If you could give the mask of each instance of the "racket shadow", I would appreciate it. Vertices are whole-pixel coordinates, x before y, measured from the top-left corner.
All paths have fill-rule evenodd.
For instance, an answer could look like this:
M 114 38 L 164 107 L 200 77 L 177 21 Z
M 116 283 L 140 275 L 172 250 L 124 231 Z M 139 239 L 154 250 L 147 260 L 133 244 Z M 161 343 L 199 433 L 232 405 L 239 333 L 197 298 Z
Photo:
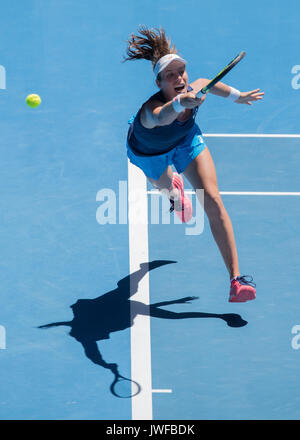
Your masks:
M 139 270 L 123 278 L 117 283 L 118 287 L 94 299 L 78 299 L 76 303 L 70 306 L 72 310 L 74 317 L 71 321 L 62 321 L 41 325 L 37 328 L 44 329 L 59 326 L 69 326 L 71 329 L 69 334 L 81 344 L 84 350 L 85 355 L 94 363 L 112 372 L 114 376 L 114 381 L 110 387 L 111 393 L 117 397 L 132 397 L 141 391 L 140 385 L 130 379 L 126 378 L 119 373 L 118 364 L 114 363 L 109 363 L 104 360 L 99 349 L 97 342 L 109 339 L 110 333 L 125 330 L 133 325 L 135 317 L 139 315 L 145 315 L 157 318 L 168 319 L 213 318 L 222 319 L 229 327 L 241 327 L 247 324 L 238 314 L 221 314 L 198 312 L 176 312 L 160 309 L 160 307 L 175 304 L 184 304 L 194 300 L 198 297 L 188 297 L 147 305 L 141 302 L 130 300 L 130 297 L 136 293 L 138 289 L 138 285 L 141 280 L 149 271 L 165 265 L 176 263 L 176 261 L 164 260 L 156 260 L 148 263 L 142 263 Z M 130 392 L 126 391 L 126 395 L 118 395 L 116 384 L 120 383 L 125 383 L 135 391 Z

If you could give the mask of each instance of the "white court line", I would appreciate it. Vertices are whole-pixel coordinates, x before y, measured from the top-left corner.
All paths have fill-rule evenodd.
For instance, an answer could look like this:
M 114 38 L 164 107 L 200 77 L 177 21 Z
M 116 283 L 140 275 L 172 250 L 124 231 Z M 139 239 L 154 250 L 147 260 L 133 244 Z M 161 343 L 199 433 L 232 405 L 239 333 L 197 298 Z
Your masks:
M 132 420 L 152 420 L 153 416 L 152 405 L 152 381 L 151 358 L 151 347 L 150 316 L 137 315 L 131 328 L 131 378 L 141 386 L 141 392 L 131 399 L 132 407 Z M 148 215 L 147 192 L 147 182 L 144 174 L 139 168 L 131 164 L 128 159 L 128 213 L 129 235 L 129 265 L 131 274 L 140 269 L 140 263 L 144 263 L 149 261 L 148 243 Z M 130 286 L 131 299 L 142 302 L 149 306 L 149 275 L 148 271 L 138 284 L 138 289 L 136 293 L 132 295 L 132 287 Z M 139 196 L 138 201 L 132 200 L 132 196 L 137 189 L 139 190 Z M 138 209 L 139 219 L 139 223 L 134 222 L 136 209 Z M 134 303 L 131 303 L 131 317 L 135 316 Z
M 152 392 L 155 393 L 172 393 L 172 390 L 170 389 L 153 389 Z
M 221 196 L 222 195 L 229 195 L 250 196 L 300 196 L 300 192 L 266 192 L 236 191 L 220 191 Z M 152 195 L 150 194 L 160 195 L 161 193 L 157 190 L 150 190 L 146 193 Z M 195 194 L 195 190 L 184 190 L 185 194 L 191 194 L 189 195 Z
M 246 134 L 238 133 L 240 134 L 230 133 L 202 133 L 204 137 L 218 137 L 241 138 L 300 138 L 300 134 L 258 134 L 260 133 L 255 134 L 251 133 Z
M 247 195 L 254 196 L 300 196 L 300 192 L 228 192 L 222 191 L 224 192 L 220 192 L 220 194 L 225 195 L 242 195 L 249 196 Z

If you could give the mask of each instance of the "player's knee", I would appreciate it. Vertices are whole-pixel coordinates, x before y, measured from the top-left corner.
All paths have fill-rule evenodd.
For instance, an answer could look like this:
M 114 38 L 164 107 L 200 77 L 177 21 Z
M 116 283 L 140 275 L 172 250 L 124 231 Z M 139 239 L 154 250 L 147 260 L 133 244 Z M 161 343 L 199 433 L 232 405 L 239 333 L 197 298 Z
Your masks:
M 165 190 L 163 189 L 170 190 L 172 187 L 172 180 L 168 172 L 167 171 L 161 175 L 159 179 L 156 180 L 148 177 L 148 179 L 152 185 L 156 188 L 160 190 Z

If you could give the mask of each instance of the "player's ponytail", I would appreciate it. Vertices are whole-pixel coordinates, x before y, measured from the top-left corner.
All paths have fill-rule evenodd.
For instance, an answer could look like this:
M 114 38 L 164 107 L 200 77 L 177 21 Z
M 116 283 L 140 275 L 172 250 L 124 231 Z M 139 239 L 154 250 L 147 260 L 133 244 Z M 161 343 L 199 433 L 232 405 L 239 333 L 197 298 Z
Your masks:
M 171 42 L 169 38 L 167 38 L 164 30 L 161 26 L 160 29 L 156 28 L 152 28 L 150 29 L 145 26 L 140 25 L 138 31 L 140 35 L 136 35 L 132 33 L 131 37 L 127 40 L 127 57 L 122 57 L 124 58 L 123 62 L 130 60 L 145 59 L 151 61 L 153 66 L 156 64 L 159 59 L 168 54 L 178 54 L 174 44 L 171 47 Z

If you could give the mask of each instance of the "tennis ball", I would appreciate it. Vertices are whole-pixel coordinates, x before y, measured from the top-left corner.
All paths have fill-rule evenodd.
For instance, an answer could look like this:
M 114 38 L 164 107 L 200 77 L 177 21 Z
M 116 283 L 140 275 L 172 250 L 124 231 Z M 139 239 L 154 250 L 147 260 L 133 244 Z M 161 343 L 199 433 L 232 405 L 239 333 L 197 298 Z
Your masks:
M 26 101 L 27 105 L 32 108 L 38 107 L 41 103 L 41 99 L 39 95 L 35 94 L 31 94 L 27 96 Z

